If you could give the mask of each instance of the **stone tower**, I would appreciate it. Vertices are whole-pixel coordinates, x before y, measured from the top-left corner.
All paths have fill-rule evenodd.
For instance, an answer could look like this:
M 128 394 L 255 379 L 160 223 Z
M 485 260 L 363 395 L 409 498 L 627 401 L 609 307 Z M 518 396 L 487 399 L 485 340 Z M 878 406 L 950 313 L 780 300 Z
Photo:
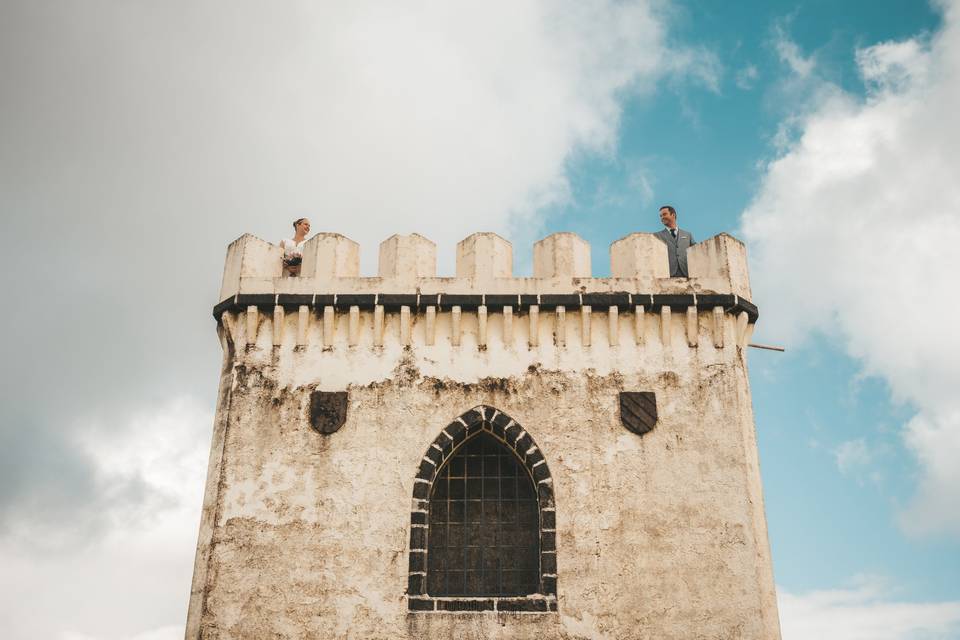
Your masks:
M 306 242 L 300 277 L 281 277 L 281 249 L 248 234 L 230 244 L 215 316 L 224 356 L 187 626 L 187 639 L 350 638 L 527 638 L 774 639 L 780 637 L 744 348 L 758 315 L 751 296 L 744 245 L 725 233 L 694 246 L 688 253 L 690 278 L 669 278 L 665 245 L 651 234 L 635 233 L 611 244 L 611 278 L 591 278 L 590 245 L 572 233 L 556 233 L 534 244 L 534 277 L 513 277 L 511 244 L 493 233 L 474 233 L 457 245 L 456 277 L 436 277 L 436 245 L 420 235 L 394 236 L 380 244 L 378 277 L 359 277 L 359 245 L 342 235 L 322 232 Z

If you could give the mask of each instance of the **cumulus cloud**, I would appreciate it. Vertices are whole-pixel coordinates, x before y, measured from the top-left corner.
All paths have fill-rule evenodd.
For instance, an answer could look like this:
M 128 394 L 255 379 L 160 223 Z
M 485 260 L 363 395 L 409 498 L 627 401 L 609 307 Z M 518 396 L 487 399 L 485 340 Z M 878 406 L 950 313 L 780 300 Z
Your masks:
M 904 439 L 922 465 L 922 475 L 915 500 L 902 516 L 908 530 L 960 534 L 960 483 L 953 460 L 960 458 L 960 403 L 955 390 L 960 386 L 960 336 L 950 323 L 960 312 L 960 299 L 952 295 L 960 268 L 960 158 L 960 129 L 953 124 L 960 109 L 960 2 L 944 3 L 944 27 L 931 38 L 879 44 L 858 51 L 857 61 L 868 91 L 862 99 L 818 79 L 821 88 L 791 120 L 796 133 L 780 156 L 766 166 L 758 193 L 742 217 L 742 232 L 751 244 L 754 292 L 766 315 L 760 331 L 782 343 L 797 344 L 816 331 L 839 337 L 848 353 L 862 363 L 865 374 L 881 377 L 889 384 L 895 399 L 916 408 L 916 417 L 904 427 Z M 797 75 L 817 79 L 802 53 L 785 46 L 782 56 Z
M 854 588 L 816 591 L 797 595 L 778 586 L 778 602 L 783 640 L 948 640 L 960 632 L 960 602 L 956 601 L 930 603 L 904 602 L 893 600 L 883 580 L 872 577 L 860 578 Z
M 500 232 L 515 239 L 519 263 L 541 222 L 538 211 L 569 196 L 565 167 L 573 155 L 613 153 L 623 98 L 649 92 L 664 75 L 715 87 L 716 60 L 702 49 L 677 46 L 666 34 L 662 1 L 634 0 L 388 3 L 365 1 L 346 3 L 224 1 L 88 2 L 11 0 L 0 4 L 0 134 L 0 283 L 6 300 L 0 327 L 0 432 L 0 528 L 5 620 L 30 621 L 4 637 L 126 637 L 181 621 L 197 524 L 196 500 L 179 490 L 188 463 L 205 472 L 206 460 L 185 454 L 210 433 L 210 421 L 176 406 L 179 397 L 212 408 L 221 358 L 209 311 L 215 299 L 226 244 L 246 231 L 274 241 L 290 233 L 289 220 L 310 215 L 314 230 L 337 230 L 362 243 L 362 271 L 374 274 L 378 242 L 393 233 L 417 231 L 437 241 L 442 273 L 451 273 L 454 244 L 474 229 Z M 45 602 L 65 602 L 73 596 L 46 583 L 85 585 L 85 611 L 26 603 L 21 593 L 46 593 Z M 155 608 L 151 615 L 118 615 L 117 602 L 131 603 L 131 594 Z M 149 424 L 148 415 L 171 415 L 194 431 Z
M 931 64 L 929 52 L 921 41 L 908 40 L 901 42 L 885 42 L 861 49 L 856 52 L 856 60 L 864 81 L 868 83 L 873 91 L 882 93 L 887 92 L 908 90 L 913 85 L 922 85 L 927 79 L 927 72 Z
M 69 548 L 80 549 L 91 539 L 110 535 L 115 530 L 136 525 L 147 525 L 167 510 L 175 510 L 187 503 L 195 507 L 203 483 L 212 418 L 212 407 L 204 407 L 193 396 L 182 396 L 161 404 L 142 408 L 139 412 L 123 416 L 123 428 L 96 420 L 71 423 L 59 442 L 63 449 L 44 454 L 44 448 L 54 443 L 41 440 L 27 440 L 13 451 L 26 447 L 34 456 L 22 463 L 36 466 L 36 472 L 56 477 L 56 482 L 6 490 L 6 509 L 0 522 L 0 534 L 18 546 L 38 552 L 59 552 Z M 31 477 L 19 465 L 2 473 L 13 478 Z M 58 462 L 82 460 L 79 468 L 64 470 Z M 68 487 L 71 482 L 80 482 L 80 487 Z
M 77 446 L 89 448 L 94 477 L 108 485 L 124 486 L 134 478 L 143 487 L 141 500 L 131 503 L 102 500 L 91 508 L 105 508 L 104 521 L 95 540 L 76 541 L 83 536 L 69 513 L 58 523 L 64 534 L 50 542 L 47 527 L 28 526 L 18 518 L 16 534 L 0 537 L 0 566 L 5 567 L 0 585 L 0 617 L 4 622 L 5 639 L 52 638 L 63 640 L 159 640 L 183 636 L 204 483 L 212 417 L 211 409 L 188 397 L 180 397 L 132 416 L 127 429 L 111 434 L 92 424 L 78 431 Z M 62 538 L 73 543 L 69 546 L 61 545 Z
M 17 364 L 0 372 L 1 513 L 22 512 L 26 495 L 41 503 L 72 492 L 71 505 L 100 492 L 88 454 L 71 441 L 74 423 L 93 420 L 123 431 L 132 411 L 186 390 L 212 400 L 219 362 L 210 313 L 226 244 L 246 230 L 274 241 L 289 233 L 289 220 L 311 215 L 314 230 L 337 230 L 361 242 L 364 272 L 374 273 L 378 242 L 394 232 L 418 231 L 438 242 L 442 272 L 451 272 L 454 243 L 473 230 L 493 230 L 517 239 L 519 256 L 537 231 L 539 208 L 567 197 L 566 161 L 575 153 L 608 153 L 614 146 L 623 96 L 651 90 L 663 70 L 702 79 L 696 51 L 665 47 L 665 24 L 647 1 L 458 3 L 426 2 L 401 7 L 382 2 L 330 3 L 294 2 L 269 7 L 258 2 L 73 3 L 5 2 L 0 9 L 0 76 L 5 90 L 0 112 L 4 143 L 0 148 L 0 284 L 13 304 L 0 320 L 3 333 L 20 337 L 0 345 L 2 360 Z M 51 477 L 45 465 L 59 465 L 66 473 Z M 44 465 L 24 464 L 42 451 Z

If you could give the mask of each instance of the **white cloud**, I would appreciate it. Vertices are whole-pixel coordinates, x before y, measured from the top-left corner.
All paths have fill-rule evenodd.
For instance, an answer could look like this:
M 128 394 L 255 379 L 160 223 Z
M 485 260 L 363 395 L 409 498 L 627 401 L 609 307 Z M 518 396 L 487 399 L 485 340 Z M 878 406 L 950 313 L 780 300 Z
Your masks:
M 0 369 L 0 608 L 5 638 L 89 637 L 101 640 L 168 634 L 185 619 L 211 420 L 199 407 L 212 406 L 220 359 L 210 317 L 226 243 L 247 231 L 275 241 L 289 232 L 289 219 L 310 215 L 315 231 L 336 230 L 361 242 L 364 273 L 374 273 L 378 242 L 395 232 L 419 231 L 438 243 L 441 273 L 451 273 L 455 242 L 475 230 L 512 234 L 519 254 L 539 230 L 539 208 L 568 198 L 567 162 L 578 154 L 613 153 L 624 98 L 652 91 L 666 75 L 716 88 L 717 60 L 703 49 L 677 47 L 667 35 L 662 0 L 514 0 L 496 3 L 429 1 L 402 5 L 369 1 L 345 3 L 231 1 L 138 3 L 11 0 L 0 4 L 0 131 L 0 282 L 8 299 L 20 301 L 0 317 L 0 334 L 18 339 L 0 341 L 0 361 L 18 364 Z M 36 313 L 54 298 L 63 313 Z M 166 402 L 186 395 L 201 400 Z
M 16 536 L 0 540 L 0 566 L 4 567 L 0 588 L 0 619 L 4 619 L 4 638 L 58 638 L 62 640 L 165 640 L 183 635 L 212 426 L 212 412 L 182 397 L 133 417 L 125 431 L 112 433 L 86 431 L 83 440 L 93 453 L 96 473 L 120 486 L 136 476 L 150 488 L 146 500 L 125 509 L 114 508 L 108 515 L 109 525 L 102 537 L 76 548 L 35 550 Z M 61 527 L 69 531 L 71 522 L 62 522 Z
M 839 470 L 843 473 L 848 473 L 869 464 L 872 459 L 871 452 L 863 438 L 843 442 L 834 449 L 833 452 Z
M 643 167 L 635 170 L 629 175 L 628 183 L 635 195 L 639 198 L 639 202 L 642 208 L 648 207 L 653 201 L 653 189 L 649 175 L 649 171 Z
M 720 80 L 724 72 L 724 68 L 718 57 L 709 49 L 703 46 L 671 50 L 669 56 L 663 59 L 661 71 L 665 72 L 673 85 L 677 86 L 686 82 L 694 85 L 698 85 L 714 93 L 720 93 Z
M 778 602 L 783 640 L 948 640 L 960 634 L 960 601 L 930 603 L 902 602 L 891 600 L 882 582 L 874 578 L 866 578 L 855 588 L 815 591 L 800 595 L 789 592 L 778 586 Z
M 182 640 L 184 636 L 184 628 L 182 624 L 181 626 L 166 626 L 125 637 L 124 640 Z M 103 640 L 103 638 L 70 631 L 59 635 L 58 640 Z
M 865 438 L 856 439 L 842 442 L 830 451 L 835 460 L 838 469 L 842 474 L 854 478 L 861 487 L 868 483 L 880 487 L 884 482 L 885 477 L 883 461 L 891 451 L 891 447 L 883 442 L 878 443 L 870 442 Z
M 960 4 L 956 0 L 945 8 L 945 27 L 928 42 L 917 39 L 862 49 L 857 58 L 871 91 L 861 100 L 819 80 L 821 87 L 794 117 L 798 136 L 766 168 L 761 187 L 742 219 L 743 233 L 750 243 L 754 291 L 765 317 L 758 330 L 778 343 L 797 344 L 812 333 L 823 332 L 840 338 L 850 356 L 862 362 L 864 374 L 882 377 L 889 385 L 896 401 L 909 403 L 918 413 L 905 429 L 905 439 L 923 467 L 917 496 L 903 518 L 909 530 L 960 533 L 960 483 L 952 460 L 960 459 L 960 366 L 960 335 L 951 324 L 960 313 L 960 297 L 952 295 L 960 269 L 960 161 L 960 130 L 954 118 L 960 110 Z M 810 73 L 800 63 L 797 73 Z
M 392 232 L 417 230 L 440 243 L 441 255 L 449 261 L 455 243 L 475 227 L 503 232 L 526 230 L 540 207 L 568 197 L 565 164 L 574 152 L 607 153 L 614 147 L 623 96 L 651 90 L 664 72 L 716 87 L 716 58 L 706 50 L 667 46 L 664 25 L 647 0 L 477 3 L 430 1 L 400 6 L 382 2 L 327 3 L 291 2 L 266 11 L 256 2 L 133 4 L 118 12 L 111 3 L 96 0 L 72 17 L 55 23 L 64 33 L 43 34 L 58 47 L 21 58 L 34 66 L 7 70 L 11 118 L 36 123 L 16 132 L 0 162 L 14 177 L 32 169 L 54 174 L 66 163 L 58 196 L 71 197 L 70 209 L 104 218 L 100 239 L 123 238 L 123 221 L 140 218 L 139 205 L 162 216 L 167 227 L 148 226 L 151 233 L 187 241 L 198 232 L 198 215 L 229 226 L 232 236 L 248 230 L 272 239 L 288 231 L 288 219 L 313 214 L 315 230 L 338 230 L 364 242 L 364 268 L 372 272 L 377 243 Z M 38 100 L 58 92 L 82 92 L 80 101 Z M 28 5 L 20 12 L 28 16 L 41 11 Z M 26 231 L 31 224 L 12 220 L 14 227 Z M 30 28 L 50 29 L 50 21 Z
M 132 640 L 181 640 L 184 634 L 182 626 L 166 626 L 160 628 L 140 633 L 130 639 Z
M 885 42 L 856 51 L 856 59 L 863 78 L 873 90 L 881 92 L 907 90 L 912 85 L 922 85 L 927 79 L 927 72 L 931 64 L 929 53 L 924 44 L 915 39 L 901 42 Z
M 749 64 L 736 72 L 735 79 L 735 83 L 737 87 L 743 90 L 748 90 L 752 89 L 759 75 L 758 69 L 754 64 Z
M 194 502 L 203 486 L 207 461 L 207 451 L 213 420 L 212 407 L 203 407 L 190 396 L 172 399 L 162 406 L 132 416 L 122 432 L 106 432 L 93 426 L 84 429 L 77 440 L 95 462 L 99 474 L 108 482 L 119 483 L 132 477 L 138 477 L 154 491 L 177 503 Z
M 703 50 L 684 48 L 667 37 L 662 0 L 527 0 L 493 3 L 430 1 L 401 5 L 364 0 L 348 3 L 230 1 L 139 3 L 10 0 L 0 4 L 0 131 L 0 282 L 7 297 L 22 303 L 0 317 L 0 334 L 19 337 L 0 343 L 0 360 L 19 364 L 0 371 L 0 514 L 42 513 L 57 496 L 94 492 L 89 462 L 73 447 L 66 424 L 91 414 L 134 410 L 161 396 L 191 391 L 210 400 L 219 360 L 209 321 L 226 245 L 246 231 L 274 241 L 290 232 L 289 220 L 310 215 L 314 231 L 335 230 L 360 241 L 363 273 L 374 274 L 378 243 L 393 233 L 417 231 L 437 242 L 441 275 L 452 273 L 455 243 L 473 231 L 497 231 L 515 240 L 518 265 L 526 262 L 542 223 L 540 207 L 569 198 L 566 164 L 579 154 L 613 154 L 623 99 L 655 90 L 666 73 L 706 82 L 716 61 Z M 55 298 L 70 319 L 30 311 Z M 56 477 L 43 472 L 46 463 L 65 470 Z M 25 464 L 44 451 L 43 464 Z
M 774 38 L 773 42 L 775 50 L 781 62 L 787 64 L 793 73 L 802 78 L 807 78 L 813 73 L 816 63 L 813 56 L 804 56 L 798 45 L 791 39 L 790 39 L 782 25 L 777 25 L 774 29 Z
M 922 413 L 911 420 L 907 426 L 905 437 L 908 447 L 914 452 L 925 471 L 917 496 L 910 508 L 901 514 L 901 523 L 907 531 L 920 534 L 957 529 L 958 511 L 957 495 L 960 491 L 960 467 L 957 456 L 960 451 L 960 413 L 951 413 Z

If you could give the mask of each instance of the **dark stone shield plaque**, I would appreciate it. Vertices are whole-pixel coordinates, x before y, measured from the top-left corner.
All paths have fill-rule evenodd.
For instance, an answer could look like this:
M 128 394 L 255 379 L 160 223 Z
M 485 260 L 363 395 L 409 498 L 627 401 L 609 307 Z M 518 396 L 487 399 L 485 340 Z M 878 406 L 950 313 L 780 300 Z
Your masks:
M 337 432 L 343 425 L 346 419 L 348 392 L 331 392 L 313 391 L 310 397 L 310 423 L 313 429 L 322 434 L 331 434 Z
M 620 392 L 620 414 L 623 425 L 629 430 L 639 435 L 643 435 L 653 429 L 658 419 L 655 392 Z

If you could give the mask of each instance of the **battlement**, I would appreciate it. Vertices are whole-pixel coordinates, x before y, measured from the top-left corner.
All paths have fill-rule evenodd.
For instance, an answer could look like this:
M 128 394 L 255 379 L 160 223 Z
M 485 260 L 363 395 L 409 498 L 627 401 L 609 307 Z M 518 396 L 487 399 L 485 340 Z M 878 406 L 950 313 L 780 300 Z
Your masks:
M 295 315 L 292 346 L 305 347 L 311 344 L 379 347 L 394 342 L 401 346 L 446 344 L 454 348 L 467 343 L 484 351 L 490 341 L 487 327 L 496 315 L 500 346 L 508 348 L 516 341 L 538 348 L 545 340 L 564 349 L 566 345 L 588 347 L 598 339 L 615 348 L 622 344 L 621 334 L 631 333 L 634 345 L 649 343 L 648 329 L 659 334 L 659 344 L 670 346 L 673 334 L 686 335 L 686 346 L 697 347 L 702 330 L 716 348 L 745 345 L 758 317 L 758 309 L 748 299 L 750 291 L 744 244 L 726 233 L 715 236 L 688 249 L 689 278 L 669 278 L 666 245 L 652 233 L 633 233 L 610 245 L 611 277 L 591 277 L 590 245 L 574 233 L 555 233 L 534 244 L 533 277 L 514 277 L 512 244 L 493 233 L 476 233 L 458 243 L 455 277 L 436 276 L 436 244 L 418 234 L 392 236 L 380 244 L 378 277 L 359 277 L 359 244 L 339 234 L 320 233 L 305 243 L 300 277 L 282 277 L 282 249 L 248 234 L 229 246 L 220 300 L 213 314 L 225 327 L 229 341 L 237 339 L 234 318 L 245 315 L 243 344 L 256 345 L 262 318 L 270 317 L 272 339 L 263 337 L 276 348 L 284 343 L 285 318 Z M 310 328 L 317 313 L 322 332 L 312 338 Z
M 219 302 L 242 295 L 385 294 L 468 294 L 525 295 L 615 292 L 631 294 L 726 294 L 749 300 L 751 296 L 745 244 L 723 232 L 688 249 L 689 278 L 669 278 L 666 245 L 652 233 L 633 233 L 610 244 L 611 277 L 595 278 L 591 275 L 591 246 L 574 233 L 555 233 L 533 244 L 533 277 L 513 277 L 513 249 L 511 243 L 494 233 L 474 233 L 457 244 L 455 277 L 437 277 L 436 244 L 419 234 L 391 236 L 380 244 L 377 277 L 359 277 L 360 244 L 337 233 L 319 233 L 305 243 L 300 277 L 282 277 L 282 248 L 246 233 L 228 247 Z

